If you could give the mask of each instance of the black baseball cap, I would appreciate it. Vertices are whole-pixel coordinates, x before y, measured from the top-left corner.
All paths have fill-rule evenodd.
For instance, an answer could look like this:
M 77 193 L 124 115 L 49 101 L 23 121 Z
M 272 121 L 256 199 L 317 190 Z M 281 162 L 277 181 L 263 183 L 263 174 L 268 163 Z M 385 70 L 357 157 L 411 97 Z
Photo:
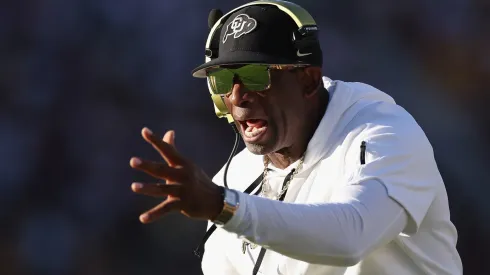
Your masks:
M 294 20 L 287 14 L 275 6 L 269 5 L 254 5 L 245 7 L 230 15 L 219 31 L 219 42 L 217 32 L 214 38 L 214 44 L 217 48 L 217 56 L 213 56 L 211 60 L 199 66 L 192 71 L 193 76 L 202 78 L 206 77 L 206 69 L 224 65 L 253 64 L 290 65 L 308 65 L 321 67 L 323 58 L 319 42 L 317 37 L 308 37 L 307 45 L 304 43 L 306 38 L 302 40 L 297 38 L 302 36 L 298 31 L 298 27 Z M 298 43 L 303 43 L 301 47 L 301 52 L 298 48 Z

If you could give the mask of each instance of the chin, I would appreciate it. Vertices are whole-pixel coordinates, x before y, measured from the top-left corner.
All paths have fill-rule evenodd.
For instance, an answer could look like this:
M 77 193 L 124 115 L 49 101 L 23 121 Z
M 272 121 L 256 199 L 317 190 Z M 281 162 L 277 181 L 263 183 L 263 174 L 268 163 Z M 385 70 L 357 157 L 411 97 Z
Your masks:
M 265 155 L 271 153 L 272 151 L 268 146 L 261 144 L 257 144 L 245 143 L 246 146 L 248 150 L 252 153 L 256 155 Z

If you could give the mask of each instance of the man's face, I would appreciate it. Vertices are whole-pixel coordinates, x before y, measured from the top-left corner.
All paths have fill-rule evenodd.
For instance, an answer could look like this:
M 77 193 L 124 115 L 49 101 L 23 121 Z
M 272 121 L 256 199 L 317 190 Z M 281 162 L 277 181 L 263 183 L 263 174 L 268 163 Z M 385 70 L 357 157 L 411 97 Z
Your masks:
M 270 75 L 271 84 L 269 89 L 260 92 L 250 91 L 242 84 L 239 79 L 236 80 L 231 92 L 224 97 L 225 103 L 233 117 L 247 147 L 252 153 L 263 155 L 271 153 L 291 146 L 304 132 L 307 102 L 303 94 L 303 88 L 300 81 L 301 70 L 271 70 Z

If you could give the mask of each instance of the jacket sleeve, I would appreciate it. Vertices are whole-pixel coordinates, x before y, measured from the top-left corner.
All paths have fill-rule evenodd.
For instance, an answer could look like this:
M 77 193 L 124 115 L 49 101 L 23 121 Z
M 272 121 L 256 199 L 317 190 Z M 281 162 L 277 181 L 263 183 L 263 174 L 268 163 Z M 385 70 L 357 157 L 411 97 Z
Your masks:
M 354 265 L 361 260 L 364 255 L 379 245 L 389 242 L 401 232 L 406 224 L 407 216 L 403 208 L 389 197 L 384 186 L 379 181 L 371 180 L 358 185 L 350 185 L 337 191 L 334 197 L 335 203 L 315 204 L 301 204 L 285 203 L 240 193 L 241 205 L 235 216 L 226 224 L 222 228 L 252 242 L 289 257 L 303 261 L 318 264 L 345 266 Z

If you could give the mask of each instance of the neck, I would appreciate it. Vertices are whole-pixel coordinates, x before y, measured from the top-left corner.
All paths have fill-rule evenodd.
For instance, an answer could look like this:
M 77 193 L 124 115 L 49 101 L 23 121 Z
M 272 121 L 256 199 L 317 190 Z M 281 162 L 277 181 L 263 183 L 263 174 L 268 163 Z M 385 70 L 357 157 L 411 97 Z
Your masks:
M 302 157 L 303 153 L 307 150 L 305 145 L 303 150 L 294 150 L 293 146 L 291 147 L 285 148 L 269 154 L 267 156 L 271 163 L 276 167 L 280 169 L 284 169 Z
M 311 121 L 310 124 L 305 125 L 305 129 L 303 138 L 291 146 L 279 150 L 271 153 L 267 155 L 271 163 L 276 167 L 280 169 L 284 169 L 293 163 L 301 158 L 306 151 L 309 142 L 319 125 L 326 111 L 329 100 L 329 95 L 325 88 L 321 87 L 325 90 L 320 93 L 320 99 L 318 102 L 317 108 L 313 111 L 309 117 L 313 119 L 305 119 L 305 121 Z

